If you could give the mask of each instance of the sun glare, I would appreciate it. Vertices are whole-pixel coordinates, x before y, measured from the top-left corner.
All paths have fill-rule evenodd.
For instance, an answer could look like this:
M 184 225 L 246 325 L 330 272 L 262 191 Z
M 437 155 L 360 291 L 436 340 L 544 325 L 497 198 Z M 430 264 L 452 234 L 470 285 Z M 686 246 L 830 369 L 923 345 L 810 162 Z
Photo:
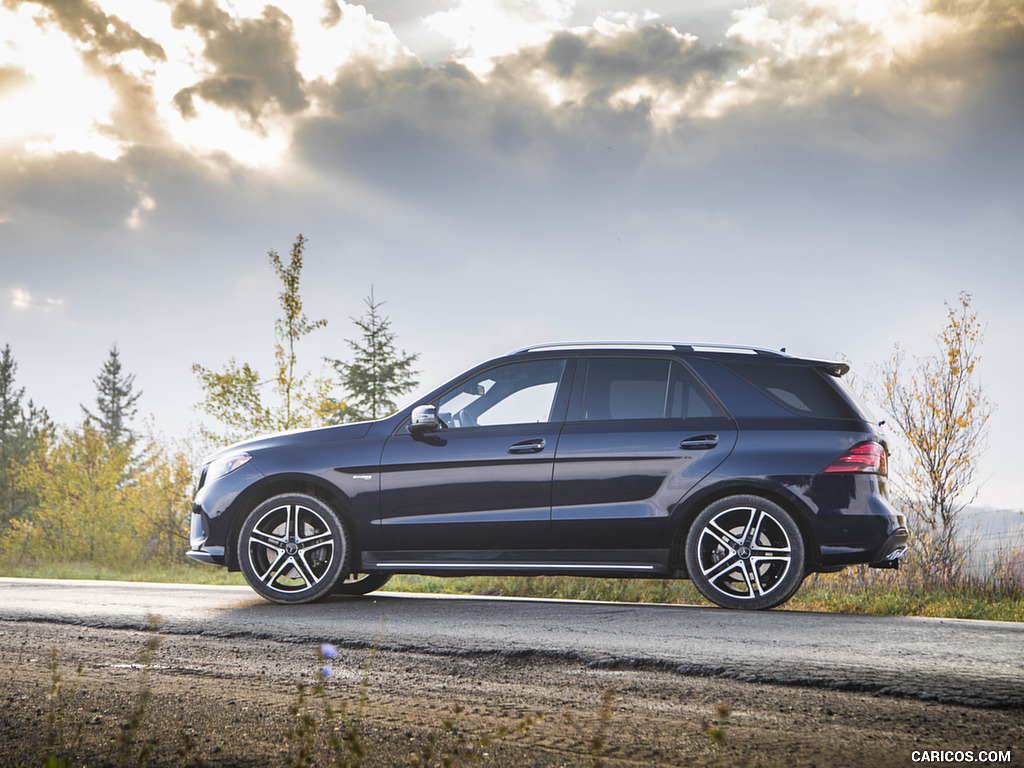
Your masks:
M 0 94 L 0 144 L 5 151 L 47 155 L 64 152 L 86 152 L 109 158 L 115 157 L 121 152 L 117 142 L 102 134 L 99 126 L 108 122 L 115 101 L 109 86 L 99 77 L 86 71 L 80 56 L 65 35 L 41 30 L 27 8 L 23 6 L 16 11 L 0 10 L 0 29 L 4 30 L 4 42 L 0 46 L 0 66 L 23 70 L 24 76 L 20 82 Z
M 15 11 L 0 8 L 0 66 L 25 74 L 11 79 L 0 95 L 0 148 L 9 153 L 47 156 L 67 152 L 91 153 L 110 160 L 118 158 L 129 145 L 111 127 L 120 104 L 113 86 L 96 66 L 91 70 L 84 65 L 81 45 L 50 23 L 37 22 L 48 18 L 44 12 L 23 6 Z M 213 73 L 203 56 L 204 42 L 193 30 L 172 28 L 167 5 L 143 0 L 105 0 L 102 11 L 126 21 L 139 33 L 156 41 L 166 53 L 166 60 L 153 59 L 137 50 L 126 50 L 116 56 L 117 68 L 151 89 L 156 112 L 151 119 L 165 130 L 169 140 L 199 155 L 226 155 L 243 164 L 265 168 L 280 163 L 287 154 L 291 131 L 272 115 L 256 124 L 195 98 L 196 116 L 185 120 L 174 105 L 174 95 Z
M 291 136 L 289 125 L 283 120 L 266 119 L 261 122 L 261 130 L 256 130 L 233 113 L 222 110 L 198 99 L 194 103 L 196 113 L 194 117 L 186 119 L 176 112 L 169 112 L 167 118 L 169 129 L 177 142 L 199 156 L 218 155 L 230 156 L 234 160 L 250 167 L 269 169 L 282 163 L 287 157 Z

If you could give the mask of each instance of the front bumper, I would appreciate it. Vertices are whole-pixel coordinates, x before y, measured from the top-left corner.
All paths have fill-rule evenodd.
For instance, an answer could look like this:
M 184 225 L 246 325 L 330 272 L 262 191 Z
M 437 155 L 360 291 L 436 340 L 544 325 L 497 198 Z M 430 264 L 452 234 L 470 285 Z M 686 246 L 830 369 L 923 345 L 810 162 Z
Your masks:
M 185 553 L 187 557 L 200 562 L 222 566 L 226 564 L 223 548 L 210 548 L 221 550 L 219 554 L 211 551 L 199 550 L 190 550 Z
M 190 526 L 190 549 L 185 553 L 188 558 L 201 562 L 217 565 L 226 565 L 225 546 L 218 546 L 206 543 L 209 537 L 209 526 L 208 519 L 200 506 L 196 505 L 193 509 Z
M 194 500 L 190 523 L 190 549 L 185 553 L 188 558 L 201 562 L 224 566 L 229 566 L 227 547 L 232 536 L 230 511 L 241 495 L 263 476 L 250 462 L 237 470 L 202 486 L 198 491 Z

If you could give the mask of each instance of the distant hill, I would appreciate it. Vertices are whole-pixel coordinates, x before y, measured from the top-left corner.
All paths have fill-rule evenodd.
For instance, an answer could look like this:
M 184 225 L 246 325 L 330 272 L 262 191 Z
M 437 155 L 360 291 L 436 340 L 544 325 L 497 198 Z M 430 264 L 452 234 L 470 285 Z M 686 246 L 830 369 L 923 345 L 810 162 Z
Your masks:
M 1010 558 L 1015 552 L 1020 553 L 1024 552 L 1024 510 L 1000 509 L 988 507 L 967 507 L 962 514 L 961 538 L 970 548 L 970 569 L 976 573 L 987 573 L 994 563 Z

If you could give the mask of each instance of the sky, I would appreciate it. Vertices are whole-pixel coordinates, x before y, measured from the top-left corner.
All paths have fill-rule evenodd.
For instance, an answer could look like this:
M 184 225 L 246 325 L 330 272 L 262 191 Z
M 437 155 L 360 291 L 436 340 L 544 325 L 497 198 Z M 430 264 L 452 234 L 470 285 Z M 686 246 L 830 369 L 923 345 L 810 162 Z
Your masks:
M 299 232 L 308 239 L 301 288 L 306 314 L 329 323 L 300 344 L 299 360 L 318 372 L 323 357 L 344 357 L 371 286 L 404 350 L 418 352 L 423 389 L 432 388 L 472 364 L 535 343 L 571 340 L 666 340 L 755 345 L 810 357 L 847 358 L 862 382 L 900 345 L 909 356 L 934 354 L 948 304 L 967 291 L 985 329 L 979 379 L 994 404 L 977 503 L 1003 508 L 1024 508 L 1024 475 L 1017 467 L 1018 436 L 1024 431 L 1022 336 L 1024 325 L 1024 0 L 786 0 L 764 3 L 715 0 L 379 0 L 358 5 L 332 0 L 0 0 L 0 344 L 10 344 L 20 386 L 59 423 L 73 426 L 95 399 L 94 380 L 114 343 L 142 395 L 138 406 L 165 435 L 185 434 L 199 419 L 193 362 L 218 370 L 231 356 L 271 374 L 279 287 L 267 251 L 286 255 Z

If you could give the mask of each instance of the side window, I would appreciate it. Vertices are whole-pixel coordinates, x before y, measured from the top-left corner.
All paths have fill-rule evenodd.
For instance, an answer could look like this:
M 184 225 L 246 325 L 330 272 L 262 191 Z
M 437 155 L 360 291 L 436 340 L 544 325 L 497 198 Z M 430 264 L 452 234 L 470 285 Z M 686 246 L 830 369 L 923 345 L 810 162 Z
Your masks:
M 828 374 L 809 366 L 797 364 L 779 364 L 760 362 L 730 362 L 725 365 L 774 400 L 797 414 L 822 418 L 850 418 L 858 416 L 832 383 Z
M 468 380 L 441 397 L 437 410 L 439 418 L 449 428 L 549 422 L 558 387 L 565 365 L 565 360 L 537 360 L 510 364 L 491 369 Z
M 589 363 L 583 406 L 583 419 L 589 421 L 634 419 L 693 418 L 719 416 L 720 412 L 689 372 L 681 365 L 664 360 L 636 358 L 594 358 Z
M 696 381 L 693 375 L 680 364 L 672 364 L 672 382 L 670 386 L 669 413 L 669 418 L 704 418 L 722 416 L 718 406 L 714 404 L 705 391 Z
M 590 359 L 583 405 L 583 419 L 592 421 L 609 420 L 664 418 L 670 370 L 670 361 L 638 358 L 596 358 Z

